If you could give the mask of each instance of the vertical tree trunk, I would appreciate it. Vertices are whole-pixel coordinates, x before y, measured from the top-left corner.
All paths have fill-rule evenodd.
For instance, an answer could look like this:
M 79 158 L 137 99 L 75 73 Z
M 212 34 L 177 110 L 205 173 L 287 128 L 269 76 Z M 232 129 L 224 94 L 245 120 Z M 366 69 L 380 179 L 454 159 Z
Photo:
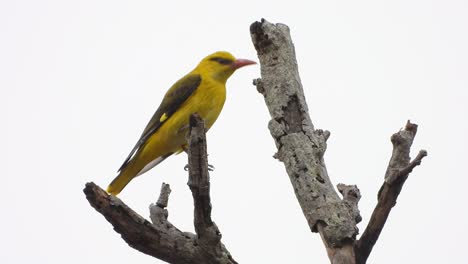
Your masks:
M 276 156 L 284 164 L 299 203 L 312 232 L 319 232 L 332 264 L 350 263 L 365 263 L 379 235 L 408 175 L 427 153 L 422 150 L 413 162 L 409 162 L 409 151 L 415 135 L 417 126 L 408 122 L 405 129 L 392 136 L 394 151 L 385 177 L 385 181 L 379 193 L 379 201 L 367 228 L 360 240 L 356 241 L 358 230 L 357 225 L 361 220 L 358 207 L 360 193 L 358 187 L 339 184 L 338 189 L 344 198 L 339 197 L 328 175 L 323 157 L 326 147 L 326 142 L 331 133 L 319 129 L 315 129 L 310 118 L 298 70 L 294 47 L 287 26 L 283 24 L 272 24 L 263 19 L 262 21 L 253 23 L 250 28 L 251 36 L 261 64 L 261 78 L 253 81 L 259 92 L 263 95 L 271 117 L 268 127 L 278 149 Z

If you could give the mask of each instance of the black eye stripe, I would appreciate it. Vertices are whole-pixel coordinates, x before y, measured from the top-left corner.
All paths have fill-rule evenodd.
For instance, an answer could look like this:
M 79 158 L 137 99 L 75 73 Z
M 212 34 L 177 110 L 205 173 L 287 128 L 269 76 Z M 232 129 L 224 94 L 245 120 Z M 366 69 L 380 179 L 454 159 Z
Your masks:
M 214 61 L 215 61 L 219 63 L 224 65 L 228 65 L 232 63 L 233 63 L 233 61 L 229 59 L 225 59 L 220 57 L 214 57 L 209 60 Z

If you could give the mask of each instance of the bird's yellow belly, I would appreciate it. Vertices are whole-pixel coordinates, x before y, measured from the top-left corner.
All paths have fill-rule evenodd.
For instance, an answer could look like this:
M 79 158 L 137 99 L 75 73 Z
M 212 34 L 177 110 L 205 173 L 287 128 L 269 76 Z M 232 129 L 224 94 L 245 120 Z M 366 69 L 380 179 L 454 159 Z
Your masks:
M 210 91 L 206 91 L 197 90 L 187 102 L 186 102 L 171 116 L 163 123 L 159 129 L 148 141 L 143 151 L 148 160 L 152 160 L 169 153 L 178 152 L 187 143 L 186 138 L 189 127 L 189 118 L 191 114 L 198 113 L 205 121 L 205 126 L 209 129 L 214 123 L 218 117 L 223 107 L 225 100 L 225 88 L 224 87 L 205 86 L 204 88 Z

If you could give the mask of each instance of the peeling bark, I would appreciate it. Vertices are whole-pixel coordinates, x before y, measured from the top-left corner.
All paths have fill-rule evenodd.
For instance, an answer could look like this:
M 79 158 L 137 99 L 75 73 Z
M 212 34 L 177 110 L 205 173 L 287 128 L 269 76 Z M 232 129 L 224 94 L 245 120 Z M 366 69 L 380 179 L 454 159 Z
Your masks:
M 277 157 L 285 166 L 297 198 L 310 228 L 314 232 L 319 232 L 330 254 L 330 259 L 341 250 L 347 251 L 353 247 L 348 247 L 349 241 L 353 241 L 358 233 L 353 210 L 340 198 L 334 189 L 327 172 L 323 157 L 326 147 L 326 141 L 329 136 L 329 132 L 315 129 L 309 115 L 295 57 L 294 46 L 290 37 L 289 28 L 282 24 L 272 24 L 263 20 L 252 24 L 250 29 L 253 42 L 259 57 L 261 68 L 261 79 L 256 79 L 255 83 L 264 96 L 271 118 L 268 126 L 278 149 Z
M 344 199 L 339 197 L 332 184 L 327 172 L 323 156 L 326 150 L 326 142 L 331 133 L 315 129 L 310 118 L 298 70 L 294 48 L 287 26 L 282 24 L 272 24 L 263 19 L 262 21 L 253 23 L 250 29 L 252 40 L 257 51 L 261 67 L 261 79 L 254 80 L 257 90 L 263 95 L 271 117 L 268 127 L 278 149 L 274 157 L 283 162 L 302 210 L 312 232 L 319 232 L 328 254 L 330 260 L 332 264 L 347 263 L 365 263 L 382 229 L 390 210 L 393 206 L 405 180 L 414 167 L 420 164 L 422 158 L 427 154 L 422 150 L 413 162 L 409 162 L 409 151 L 416 132 L 416 125 L 408 123 L 406 129 L 392 136 L 394 151 L 386 175 L 384 184 L 379 193 L 379 202 L 370 221 L 369 225 L 360 240 L 356 241 L 358 230 L 357 225 L 362 219 L 359 212 L 358 203 L 361 196 L 357 186 L 340 184 L 337 186 Z

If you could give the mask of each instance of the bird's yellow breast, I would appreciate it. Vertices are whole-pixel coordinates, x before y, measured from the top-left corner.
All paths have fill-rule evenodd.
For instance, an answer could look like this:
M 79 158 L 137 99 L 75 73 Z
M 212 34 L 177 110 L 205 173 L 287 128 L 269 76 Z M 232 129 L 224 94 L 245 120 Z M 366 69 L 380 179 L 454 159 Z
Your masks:
M 226 91 L 225 84 L 216 81 L 210 80 L 203 80 L 199 88 L 195 92 L 191 102 L 186 102 L 188 110 L 188 116 L 192 113 L 197 112 L 205 121 L 205 126 L 209 129 L 214 123 L 217 119 L 224 105 L 226 97 Z

